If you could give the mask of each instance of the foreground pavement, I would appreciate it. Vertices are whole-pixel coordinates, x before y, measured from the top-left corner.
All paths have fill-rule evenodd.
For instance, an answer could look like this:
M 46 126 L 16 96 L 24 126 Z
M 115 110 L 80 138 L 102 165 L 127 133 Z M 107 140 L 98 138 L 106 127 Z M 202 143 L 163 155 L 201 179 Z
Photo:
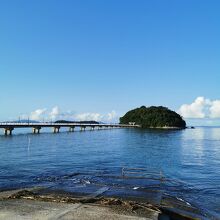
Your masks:
M 124 214 L 117 212 L 109 207 L 99 206 L 101 205 L 85 204 L 79 204 L 81 203 L 72 204 L 52 202 L 48 202 L 28 200 L 23 199 L 15 200 L 6 200 L 0 201 L 0 220 L 26 220 L 30 219 L 39 220 L 83 220 L 101 220 L 105 219 L 120 220 L 154 220 L 158 219 L 158 212 L 153 212 L 149 213 L 149 218 L 129 215 Z
M 109 188 L 103 187 L 91 194 L 84 196 L 68 194 L 61 192 L 48 191 L 48 189 L 39 187 L 37 188 L 32 188 L 13 190 L 0 192 L 0 220 L 27 220 L 31 219 L 38 220 L 110 220 L 157 220 L 155 219 L 164 220 L 184 220 L 207 219 L 211 219 L 200 215 L 197 209 L 195 209 L 191 206 L 185 206 L 185 203 L 175 200 L 167 198 L 168 199 L 162 201 L 160 205 L 139 201 L 125 200 L 118 198 L 103 197 L 102 194 Z
M 36 198 L 35 194 L 32 194 L 35 189 L 27 189 L 25 190 L 15 190 L 0 192 L 0 220 L 27 220 L 31 219 L 36 220 L 104 220 L 102 219 L 111 220 L 154 220 L 158 219 L 159 212 L 160 211 L 146 208 L 145 207 L 144 214 L 140 215 L 136 212 L 129 212 L 128 207 L 118 204 L 118 200 L 104 200 L 104 201 L 108 203 L 98 204 L 94 202 L 89 202 L 92 198 L 86 198 L 84 202 L 79 202 L 73 198 L 67 198 L 72 200 L 68 202 L 61 199 L 64 199 L 61 197 L 47 196 L 49 195 L 38 197 Z M 109 205 L 109 201 L 112 205 Z

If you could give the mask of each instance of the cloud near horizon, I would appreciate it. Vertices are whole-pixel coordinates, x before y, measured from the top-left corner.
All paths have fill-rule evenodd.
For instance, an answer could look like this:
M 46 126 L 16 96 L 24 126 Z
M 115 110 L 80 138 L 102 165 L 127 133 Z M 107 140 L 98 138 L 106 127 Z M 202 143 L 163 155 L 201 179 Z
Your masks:
M 29 117 L 31 120 L 38 120 L 46 113 L 47 109 L 45 108 L 43 109 L 38 109 L 32 112 L 31 113 Z M 25 117 L 24 115 L 23 117 Z
M 118 121 L 119 117 L 113 109 L 110 113 L 103 114 L 95 112 L 91 112 L 77 113 L 73 111 L 69 111 L 65 112 L 61 111 L 59 107 L 56 106 L 49 110 L 46 108 L 38 109 L 34 111 L 27 115 L 23 115 L 20 119 L 27 119 L 28 117 L 32 120 L 41 121 L 70 120 L 82 121 L 86 120 L 90 120 L 108 122 L 114 122 Z M 197 119 L 201 120 L 206 119 L 214 120 L 216 119 L 220 119 L 220 100 L 212 100 L 201 96 L 196 98 L 192 103 L 188 104 L 183 104 L 177 111 L 183 118 L 188 119 Z
M 204 97 L 197 97 L 192 104 L 184 104 L 179 108 L 178 112 L 181 116 L 185 118 L 198 119 L 202 119 L 206 118 L 215 119 L 220 118 L 220 100 L 211 100 Z
M 45 121 L 66 120 L 72 120 L 83 121 L 88 120 L 101 121 L 106 122 L 104 121 L 110 122 L 115 121 L 118 119 L 117 114 L 113 109 L 111 112 L 105 114 L 86 112 L 88 113 L 76 113 L 72 111 L 62 112 L 58 106 L 56 106 L 51 109 L 52 110 L 47 110 L 46 108 L 40 109 L 38 109 L 30 113 L 30 115 L 24 115 L 23 114 L 22 119 L 25 119 L 30 118 L 30 120 L 40 121 L 45 120 Z

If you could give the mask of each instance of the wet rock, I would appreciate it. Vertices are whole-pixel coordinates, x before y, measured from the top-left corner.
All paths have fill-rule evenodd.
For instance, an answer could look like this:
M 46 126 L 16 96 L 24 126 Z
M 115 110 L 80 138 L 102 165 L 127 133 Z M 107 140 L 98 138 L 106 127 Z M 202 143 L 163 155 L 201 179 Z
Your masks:
M 33 199 L 37 196 L 36 195 L 34 192 L 26 190 L 22 190 L 13 194 L 8 197 L 10 199 L 17 199 L 24 198 Z
M 111 198 L 107 198 L 109 199 L 103 199 L 100 203 L 104 205 L 121 205 L 122 203 L 123 202 L 119 199 Z

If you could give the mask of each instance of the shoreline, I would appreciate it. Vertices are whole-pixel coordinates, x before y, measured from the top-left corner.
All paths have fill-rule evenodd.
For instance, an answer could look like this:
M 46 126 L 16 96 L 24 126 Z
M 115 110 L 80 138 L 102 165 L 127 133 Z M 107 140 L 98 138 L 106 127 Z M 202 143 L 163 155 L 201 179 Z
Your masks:
M 47 207 L 47 212 L 50 213 L 56 208 L 56 215 L 59 216 L 66 210 L 66 214 L 74 216 L 77 212 L 79 216 L 76 218 L 66 218 L 69 219 L 92 219 L 93 215 L 97 216 L 94 219 L 103 219 L 103 214 L 107 215 L 108 219 L 149 219 L 153 220 L 158 219 L 184 219 L 189 220 L 205 218 L 198 210 L 191 206 L 187 206 L 182 202 L 169 198 L 161 204 L 157 205 L 142 201 L 138 201 L 138 199 L 122 198 L 116 196 L 112 197 L 103 196 L 101 191 L 89 195 L 85 195 L 60 191 L 54 191 L 41 187 L 29 188 L 5 191 L 0 192 L 0 220 L 6 218 L 1 218 L 1 216 L 9 215 L 11 211 L 14 213 L 15 217 L 21 215 L 27 215 L 34 214 L 36 218 L 42 211 L 42 207 L 39 211 L 39 206 Z M 18 208 L 23 206 L 30 206 L 31 210 L 22 211 Z M 89 213 L 86 213 L 84 209 L 90 210 L 93 214 Z M 48 216 L 43 217 L 39 219 L 48 219 Z M 61 218 L 53 218 L 54 219 L 63 219 Z M 5 211 L 7 210 L 11 210 L 10 212 Z M 71 207 L 73 204 L 75 208 Z

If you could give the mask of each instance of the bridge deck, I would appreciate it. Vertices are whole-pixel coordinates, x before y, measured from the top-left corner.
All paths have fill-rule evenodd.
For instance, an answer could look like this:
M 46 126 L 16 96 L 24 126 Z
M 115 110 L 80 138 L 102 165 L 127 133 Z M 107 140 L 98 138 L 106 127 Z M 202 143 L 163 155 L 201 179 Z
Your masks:
M 110 128 L 108 127 L 115 128 L 135 128 L 140 127 L 139 125 L 135 125 L 117 124 L 98 124 L 78 123 L 46 123 L 48 122 L 42 123 L 16 123 L 8 122 L 6 123 L 0 123 L 0 128 L 4 129 L 4 134 L 7 135 L 11 135 L 13 130 L 16 128 L 31 128 L 33 129 L 33 133 L 40 133 L 41 128 L 49 128 L 49 127 L 53 128 L 54 133 L 59 133 L 60 128 L 65 127 L 69 128 L 70 133 L 71 132 L 74 131 L 75 126 L 76 127 L 80 127 L 82 131 L 86 129 L 86 127 L 90 127 L 93 131 L 96 128 Z
M 139 127 L 138 125 L 134 125 L 120 124 L 97 124 L 79 123 L 0 123 L 0 128 L 7 128 L 11 127 L 16 128 L 20 128 L 37 127 L 42 127 L 40 128 L 47 127 L 86 127 L 101 127 L 99 126 L 106 127 Z

